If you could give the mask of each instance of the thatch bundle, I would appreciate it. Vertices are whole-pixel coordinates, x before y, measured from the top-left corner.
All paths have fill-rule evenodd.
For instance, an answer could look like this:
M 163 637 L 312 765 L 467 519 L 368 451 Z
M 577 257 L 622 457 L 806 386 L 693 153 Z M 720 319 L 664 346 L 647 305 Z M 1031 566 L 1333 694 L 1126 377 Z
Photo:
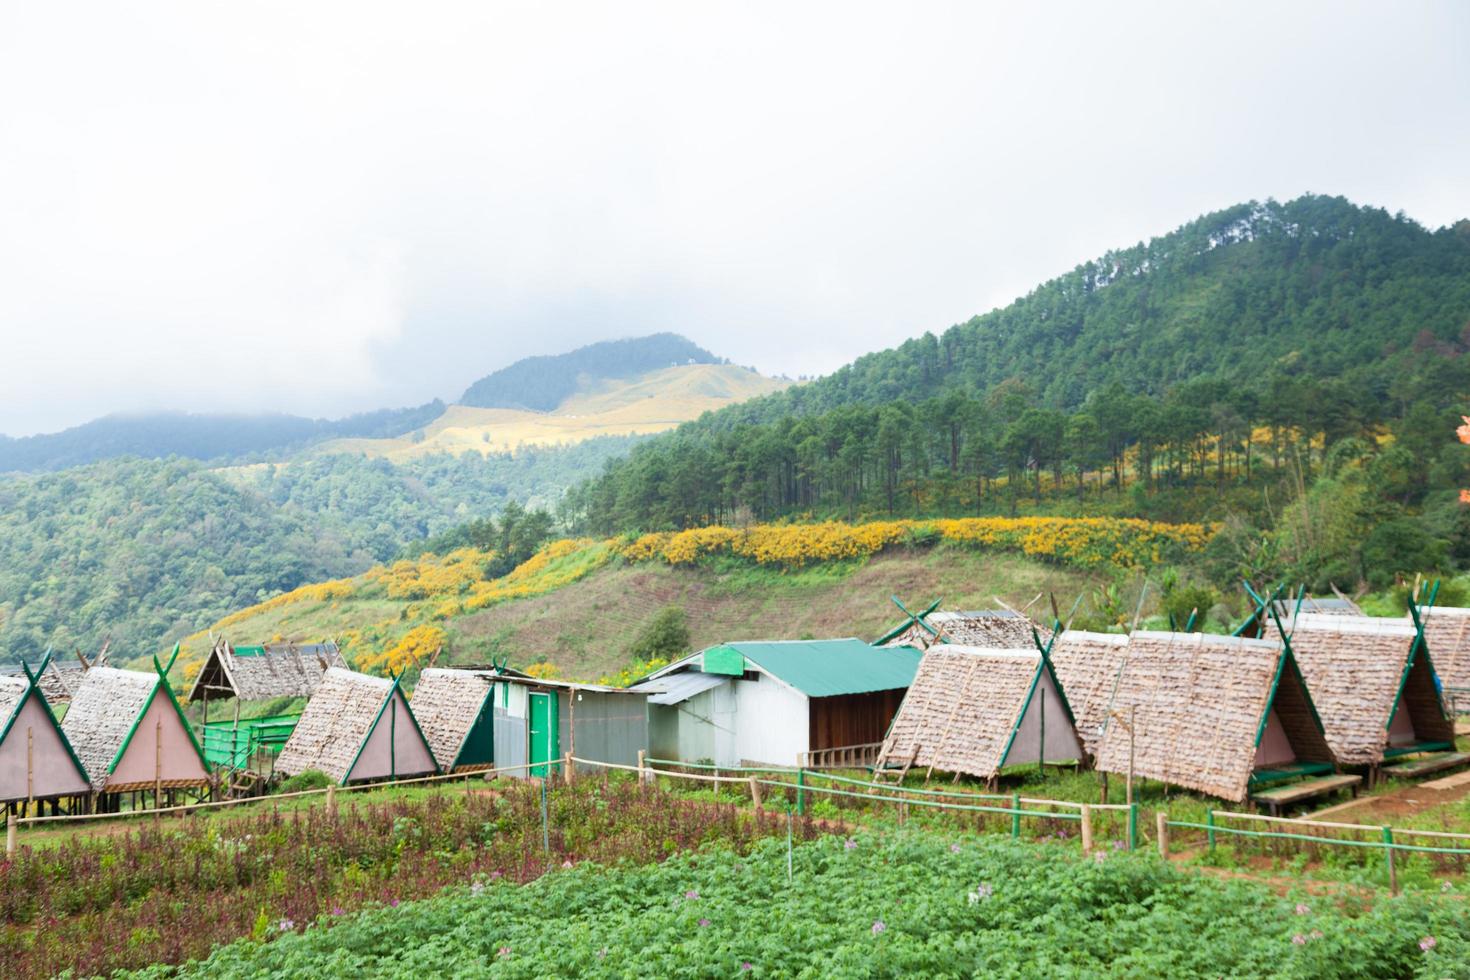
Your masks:
M 936 611 L 920 617 L 901 632 L 886 639 L 882 646 L 910 646 L 922 649 L 937 643 L 978 648 L 1001 649 L 1035 649 L 1034 629 L 1044 643 L 1050 638 L 1050 631 L 1023 615 L 1010 610 L 984 610 L 980 611 Z
M 1048 758 L 1056 760 L 1080 758 L 1081 752 L 1068 711 L 1033 644 L 1031 648 L 1000 650 L 938 644 L 927 649 L 883 744 L 877 766 L 912 765 L 992 779 L 1009 759 L 1014 741 L 1038 688 L 1050 692 L 1046 711 Z M 1070 743 L 1071 751 L 1057 748 L 1060 742 Z M 1039 675 L 1048 675 L 1045 683 L 1038 685 Z
M 64 733 L 90 776 L 94 788 L 100 790 L 106 784 L 109 770 L 142 713 L 152 701 L 160 677 L 154 674 L 97 666 L 86 672 L 73 696 L 62 725 Z
M 1470 608 L 1448 607 L 1435 607 L 1420 611 L 1427 643 L 1435 670 L 1443 686 L 1458 693 L 1470 693 Z
M 1303 613 L 1285 624 L 1292 649 L 1325 729 L 1326 738 L 1340 764 L 1375 765 L 1382 761 L 1391 739 L 1390 724 L 1396 710 L 1406 712 L 1408 740 L 1454 742 L 1453 725 L 1445 714 L 1435 687 L 1428 657 L 1416 654 L 1418 629 L 1402 621 L 1359 616 Z M 1275 622 L 1268 624 L 1266 638 L 1277 640 L 1280 634 Z
M 1112 634 L 1081 631 L 1063 631 L 1051 645 L 1050 658 L 1074 715 L 1078 733 L 1088 754 L 1096 756 L 1108 710 L 1128 646 L 1129 638 L 1126 634 Z
M 1267 726 L 1268 712 L 1274 712 L 1299 762 L 1334 762 L 1306 688 L 1290 656 L 1279 642 L 1193 633 L 1134 632 L 1131 637 L 1097 757 L 1099 771 L 1124 774 L 1129 771 L 1130 722 L 1133 728 L 1133 772 L 1138 776 L 1194 789 L 1238 803 L 1246 798 L 1260 738 Z
M 216 643 L 191 688 L 188 699 L 192 701 L 212 692 L 217 697 L 236 697 L 242 700 L 262 700 L 285 697 L 311 697 L 329 668 L 346 668 L 346 662 L 336 644 L 329 642 L 313 644 L 269 643 L 255 647 L 233 647 L 222 636 Z
M 421 672 L 409 703 L 440 767 L 446 771 L 454 770 L 463 746 L 481 716 L 493 686 L 488 676 L 469 670 L 437 668 L 427 668 Z

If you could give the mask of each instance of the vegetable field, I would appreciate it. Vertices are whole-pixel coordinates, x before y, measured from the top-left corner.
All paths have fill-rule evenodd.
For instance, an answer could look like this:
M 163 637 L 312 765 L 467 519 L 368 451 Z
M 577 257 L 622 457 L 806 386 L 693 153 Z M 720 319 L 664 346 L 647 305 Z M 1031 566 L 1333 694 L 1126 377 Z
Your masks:
M 225 818 L 175 818 L 118 833 L 114 824 L 35 848 L 23 847 L 14 862 L 0 861 L 0 977 L 50 976 L 72 967 L 81 977 L 207 956 L 213 947 L 247 937 L 257 943 L 320 922 L 334 921 L 366 906 L 396 906 L 471 881 L 524 883 L 568 862 L 644 863 L 714 843 L 740 854 L 762 835 L 787 835 L 785 815 L 742 812 L 735 806 L 680 800 L 629 781 L 605 786 L 591 780 L 550 794 L 544 833 L 540 793 L 534 785 L 514 781 L 470 794 L 451 788 L 424 797 L 365 804 L 342 802 L 334 815 L 324 806 Z M 798 818 L 793 829 L 799 839 L 818 835 L 822 825 Z
M 519 885 L 471 874 L 437 898 L 372 909 L 266 942 L 240 941 L 181 971 L 184 976 L 234 977 L 357 976 L 909 976 L 1128 976 L 1445 977 L 1470 973 L 1470 923 L 1455 895 L 1374 901 L 1351 894 L 1282 897 L 1257 884 L 1178 871 L 1149 856 L 1107 852 L 1086 859 L 1051 846 L 902 830 L 884 835 L 831 836 L 795 846 L 789 857 L 785 839 L 764 839 L 743 855 L 720 845 L 654 865 L 602 868 L 583 864 Z M 170 976 L 167 969 L 152 969 L 145 976 Z

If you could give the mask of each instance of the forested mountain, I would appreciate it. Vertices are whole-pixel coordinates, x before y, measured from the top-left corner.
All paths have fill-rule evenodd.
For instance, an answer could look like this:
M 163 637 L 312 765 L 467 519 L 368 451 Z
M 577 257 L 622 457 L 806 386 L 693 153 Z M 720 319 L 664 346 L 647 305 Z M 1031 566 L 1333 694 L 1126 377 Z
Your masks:
M 1009 307 L 864 358 L 816 382 L 721 410 L 645 444 L 568 498 L 568 509 L 580 526 L 602 532 L 805 515 L 938 515 L 1035 510 L 1118 513 L 1235 522 L 1237 553 L 1220 556 L 1219 573 L 1293 574 L 1322 585 L 1451 566 L 1470 560 L 1470 531 L 1456 496 L 1470 475 L 1454 430 L 1470 388 L 1470 221 L 1432 233 L 1408 220 L 1334 198 L 1308 197 L 1285 204 L 1247 204 L 1208 216 L 1147 244 L 1111 253 L 1041 287 Z
M 595 343 L 564 354 L 528 357 L 480 379 L 470 386 L 459 401 L 463 405 L 486 408 L 514 408 L 549 412 L 575 392 L 582 380 L 626 378 L 675 365 L 721 363 L 721 359 L 681 336 L 669 332 L 644 337 Z
M 303 584 L 356 573 L 395 556 L 425 538 L 526 503 L 543 508 L 554 506 L 565 486 L 596 473 L 608 459 L 626 452 L 632 438 L 603 438 L 571 446 L 504 454 L 424 457 L 403 466 L 346 454 L 214 471 L 193 460 L 114 459 L 50 474 L 0 478 L 0 664 L 24 655 L 34 661 L 49 644 L 94 650 L 110 635 L 114 648 L 131 656 L 190 633 L 236 609 Z
M 282 454 L 320 440 L 347 437 L 385 438 L 406 433 L 432 421 L 444 412 L 444 404 L 437 400 L 413 408 L 380 410 L 335 420 L 310 419 L 282 414 L 242 415 L 217 415 L 174 412 L 108 416 L 60 432 L 19 438 L 0 437 L 0 471 L 40 472 L 56 470 L 122 456 L 157 458 L 178 456 L 201 460 L 233 460 L 265 454 Z

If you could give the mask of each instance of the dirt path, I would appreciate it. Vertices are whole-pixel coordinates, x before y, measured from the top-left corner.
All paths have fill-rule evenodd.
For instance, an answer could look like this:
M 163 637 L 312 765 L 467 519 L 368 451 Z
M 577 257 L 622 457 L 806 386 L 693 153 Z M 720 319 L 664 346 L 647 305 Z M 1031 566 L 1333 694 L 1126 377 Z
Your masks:
M 1421 783 L 1404 785 L 1385 793 L 1362 797 L 1306 815 L 1310 819 L 1327 819 L 1374 825 L 1401 823 L 1405 817 L 1416 817 L 1456 804 L 1470 794 L 1470 771 Z

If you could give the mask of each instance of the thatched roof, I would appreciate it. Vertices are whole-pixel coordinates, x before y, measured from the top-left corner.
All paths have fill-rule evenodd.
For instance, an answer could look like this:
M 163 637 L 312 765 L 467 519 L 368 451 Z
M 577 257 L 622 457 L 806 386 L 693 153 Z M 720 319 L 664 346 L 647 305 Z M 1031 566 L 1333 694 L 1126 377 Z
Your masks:
M 55 705 L 69 702 L 88 668 L 79 660 L 62 660 L 48 659 L 39 679 L 39 686 L 43 695 L 49 704 Z M 24 675 L 19 665 L 0 668 L 0 678 L 15 678 L 24 681 Z M 100 667 L 104 661 L 100 658 L 93 664 Z
M 1435 607 L 1420 611 L 1427 643 L 1435 670 L 1444 688 L 1470 692 L 1470 608 L 1448 607 Z
M 1096 755 L 1108 709 L 1128 647 L 1129 637 L 1125 634 L 1112 634 L 1081 631 L 1063 631 L 1051 645 L 1050 659 L 1073 712 L 1078 733 L 1088 754 Z
M 1327 740 L 1340 764 L 1367 765 L 1380 763 L 1389 744 L 1389 725 L 1404 687 L 1404 703 L 1419 741 L 1454 741 L 1453 725 L 1446 716 L 1434 686 L 1428 659 L 1419 657 L 1410 665 L 1418 635 L 1417 628 L 1401 621 L 1359 616 L 1305 613 L 1284 624 L 1290 636 L 1291 647 L 1322 721 Z M 1274 621 L 1267 627 L 1267 639 L 1280 637 Z
M 422 746 L 422 754 L 427 761 L 426 771 L 433 771 L 435 764 L 432 753 L 396 680 L 370 676 L 339 668 L 330 668 L 325 673 L 275 764 L 278 771 L 291 775 L 314 769 L 321 771 L 339 782 L 363 777 L 353 771 L 391 698 L 401 699 L 403 717 L 389 741 L 412 738 L 413 744 Z M 419 774 L 406 768 L 398 775 Z
M 30 689 L 30 684 L 26 679 L 12 675 L 0 676 L 0 730 L 3 730 L 6 724 L 18 708 Z
M 327 642 L 313 644 L 271 643 L 250 647 L 233 647 L 222 636 L 216 643 L 189 692 L 188 701 L 202 698 L 206 691 L 215 697 L 237 697 L 243 700 L 261 700 L 284 697 L 311 697 L 328 668 L 346 668 L 347 664 L 335 643 Z
M 447 772 L 453 768 L 467 739 L 479 718 L 485 702 L 492 689 L 492 681 L 488 675 L 461 669 L 427 668 L 421 672 L 410 702 L 414 714 L 438 764 Z
M 988 778 L 995 776 L 1004 765 L 1018 727 L 1037 684 L 1043 661 L 1032 643 L 1031 648 L 1001 650 L 937 644 L 928 649 L 892 723 L 878 760 L 878 766 L 907 764 Z M 1071 728 L 1071 720 L 1063 702 L 1050 705 L 1049 721 L 1058 730 Z
M 1134 632 L 1130 640 L 1106 729 L 1097 753 L 1097 769 L 1120 774 L 1128 772 L 1130 738 L 1125 726 L 1131 716 L 1134 720 L 1134 772 L 1139 777 L 1167 782 L 1237 802 L 1245 800 L 1260 737 L 1265 729 L 1269 710 L 1273 708 L 1299 761 L 1330 763 L 1334 760 L 1299 672 L 1280 642 L 1194 633 Z
M 160 680 L 157 674 L 95 666 L 86 672 L 73 696 L 62 725 L 63 731 L 90 777 L 94 788 L 100 790 L 106 783 L 110 768 L 128 739 L 139 717 L 151 702 Z
M 890 633 L 883 641 L 882 646 L 911 646 L 922 649 L 936 643 L 992 649 L 1035 649 L 1034 629 L 1044 643 L 1050 638 L 1050 631 L 1023 615 L 1010 610 L 983 610 L 979 611 L 937 611 L 921 617 L 899 633 Z

